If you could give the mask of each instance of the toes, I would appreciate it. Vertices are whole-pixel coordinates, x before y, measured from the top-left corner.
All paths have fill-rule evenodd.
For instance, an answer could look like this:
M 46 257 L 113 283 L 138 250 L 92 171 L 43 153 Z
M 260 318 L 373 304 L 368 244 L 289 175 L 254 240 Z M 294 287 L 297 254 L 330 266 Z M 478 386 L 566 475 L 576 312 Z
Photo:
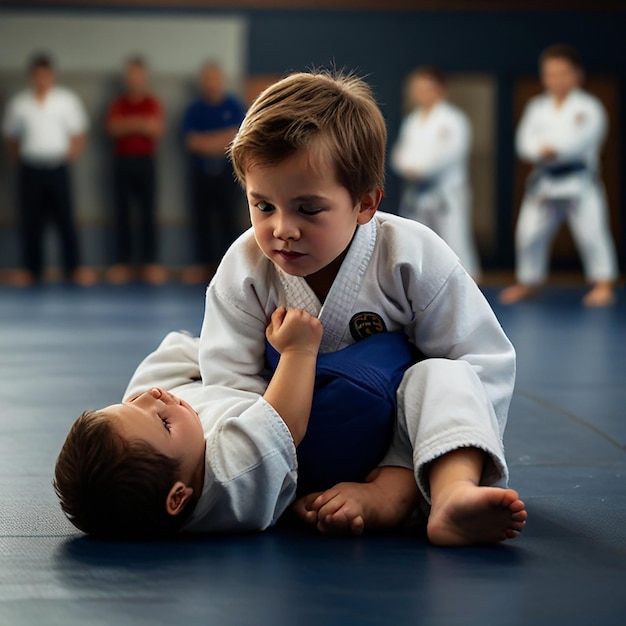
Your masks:
M 362 535 L 365 527 L 365 523 L 363 517 L 359 515 L 353 519 L 350 525 L 351 530 L 353 534 L 358 535 Z
M 516 499 L 509 507 L 511 511 L 516 513 L 525 509 L 525 505 L 523 501 Z
M 366 523 L 360 515 L 353 517 L 347 514 L 342 510 L 331 515 L 327 515 L 318 519 L 317 527 L 320 532 L 331 534 L 349 534 L 362 535 Z

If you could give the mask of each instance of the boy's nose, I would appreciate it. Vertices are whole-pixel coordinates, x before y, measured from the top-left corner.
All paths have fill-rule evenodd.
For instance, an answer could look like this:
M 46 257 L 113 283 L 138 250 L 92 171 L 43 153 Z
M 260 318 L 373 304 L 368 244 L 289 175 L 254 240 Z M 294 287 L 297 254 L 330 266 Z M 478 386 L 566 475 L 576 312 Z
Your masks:
M 299 229 L 293 219 L 282 216 L 277 216 L 273 232 L 273 236 L 278 239 L 285 241 L 298 239 L 300 235 Z

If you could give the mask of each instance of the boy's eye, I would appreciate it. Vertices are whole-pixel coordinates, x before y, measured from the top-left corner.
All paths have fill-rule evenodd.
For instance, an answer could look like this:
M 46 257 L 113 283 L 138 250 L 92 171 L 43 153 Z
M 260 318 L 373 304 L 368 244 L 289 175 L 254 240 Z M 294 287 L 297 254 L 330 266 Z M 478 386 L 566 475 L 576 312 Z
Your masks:
M 298 210 L 303 214 L 309 216 L 316 215 L 323 211 L 323 209 L 319 207 L 300 205 Z
M 263 213 L 267 213 L 271 212 L 274 208 L 271 204 L 262 201 L 254 205 L 259 211 Z
M 171 431 L 171 427 L 168 421 L 168 420 L 161 418 L 161 420 L 166 430 L 169 432 Z

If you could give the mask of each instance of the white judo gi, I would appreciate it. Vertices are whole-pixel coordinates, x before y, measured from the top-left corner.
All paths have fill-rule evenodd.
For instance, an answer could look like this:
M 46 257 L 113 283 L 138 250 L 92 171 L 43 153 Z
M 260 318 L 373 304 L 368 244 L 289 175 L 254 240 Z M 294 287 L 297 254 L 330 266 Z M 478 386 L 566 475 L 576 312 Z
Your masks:
M 395 172 L 406 180 L 400 212 L 403 216 L 416 220 L 430 227 L 444 239 L 457 254 L 463 266 L 476 279 L 481 271 L 472 233 L 471 216 L 471 192 L 468 180 L 467 162 L 471 138 L 471 128 L 466 115 L 456 107 L 442 100 L 427 115 L 419 108 L 410 113 L 403 121 L 398 138 L 391 155 L 391 165 Z M 416 171 L 420 181 L 413 181 Z
M 190 403 L 197 412 L 202 423 L 206 442 L 204 483 L 202 492 L 194 510 L 182 528 L 182 532 L 201 532 L 263 530 L 274 523 L 295 497 L 297 482 L 297 462 L 295 445 L 288 428 L 272 406 L 256 394 L 240 390 L 205 386 L 201 383 L 198 356 L 199 338 L 184 333 L 172 332 L 166 336 L 161 345 L 140 364 L 127 387 L 124 398 L 128 398 L 157 386 L 169 391 Z
M 428 501 L 429 493 L 423 470 L 434 458 L 460 447 L 474 446 L 488 452 L 482 484 L 505 485 L 508 475 L 502 440 L 515 379 L 515 352 L 485 298 L 449 248 L 434 232 L 417 222 L 379 212 L 369 223 L 357 227 L 351 246 L 323 305 L 303 278 L 285 274 L 263 255 L 250 228 L 230 247 L 207 290 L 199 354 L 203 384 L 259 395 L 264 393 L 268 382 L 262 375 L 265 362 L 265 329 L 272 312 L 279 306 L 304 309 L 321 320 L 324 329 L 320 352 L 334 352 L 376 331 L 404 332 L 428 358 L 407 370 L 398 393 L 398 429 L 384 464 L 414 468 L 420 489 Z
M 529 178 L 516 229 L 516 270 L 518 283 L 530 286 L 538 285 L 545 281 L 548 265 L 550 244 L 560 224 L 566 219 L 580 252 L 587 279 L 592 282 L 614 280 L 617 276 L 617 258 L 609 227 L 604 188 L 599 176 L 598 159 L 607 126 L 606 114 L 599 100 L 580 89 L 573 89 L 559 107 L 548 93 L 533 98 L 526 107 L 517 131 L 516 145 L 519 158 L 534 163 L 535 167 Z M 541 161 L 540 154 L 547 146 L 557 153 L 556 159 L 547 163 Z

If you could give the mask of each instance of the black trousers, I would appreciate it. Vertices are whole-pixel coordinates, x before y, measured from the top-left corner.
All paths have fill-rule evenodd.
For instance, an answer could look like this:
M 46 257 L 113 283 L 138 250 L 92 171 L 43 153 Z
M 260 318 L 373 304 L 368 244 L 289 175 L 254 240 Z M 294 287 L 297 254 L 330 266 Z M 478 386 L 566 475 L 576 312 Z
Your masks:
M 44 269 L 43 254 L 44 232 L 48 222 L 52 223 L 58 233 L 61 245 L 61 253 L 64 276 L 69 279 L 79 263 L 78 239 L 74 220 L 70 186 L 70 174 L 68 165 L 46 168 L 21 163 L 18 175 L 19 224 L 23 261 L 23 265 L 37 280 L 41 278 Z
M 115 262 L 128 265 L 133 259 L 133 205 L 136 206 L 138 215 L 137 232 L 139 243 L 139 254 L 137 260 L 142 264 L 154 263 L 157 257 L 157 237 L 155 201 L 156 173 L 155 160 L 153 156 L 116 156 L 114 163 L 115 212 Z
M 215 174 L 202 171 L 198 168 L 193 168 L 191 176 L 192 213 L 192 234 L 194 263 L 205 265 L 218 264 L 226 250 L 238 234 L 238 215 L 241 191 L 234 179 L 232 169 L 226 168 L 223 172 Z

